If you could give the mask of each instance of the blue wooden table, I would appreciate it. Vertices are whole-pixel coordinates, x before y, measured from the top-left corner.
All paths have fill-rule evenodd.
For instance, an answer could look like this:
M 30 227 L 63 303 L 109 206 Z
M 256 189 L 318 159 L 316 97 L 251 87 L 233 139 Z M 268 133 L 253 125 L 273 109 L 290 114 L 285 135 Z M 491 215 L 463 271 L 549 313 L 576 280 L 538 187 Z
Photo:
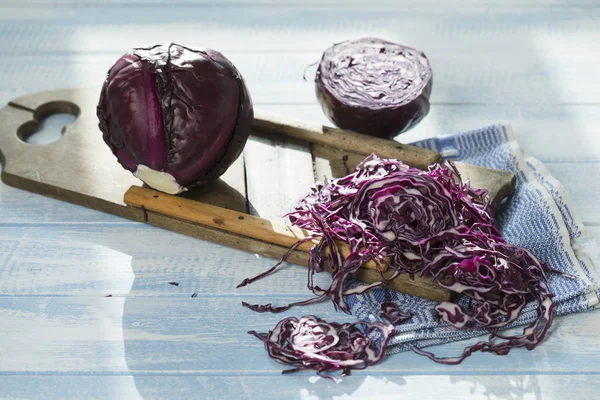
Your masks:
M 451 399 L 474 398 L 503 399 L 600 399 L 600 312 L 558 317 L 545 342 L 533 351 L 517 350 L 504 357 L 476 354 L 458 366 L 441 366 L 409 352 L 396 355 L 337 384 L 306 373 L 280 376 L 282 366 L 268 359 L 260 343 L 245 333 L 249 328 L 267 332 L 282 315 L 255 314 L 240 307 L 241 300 L 285 302 L 308 297 L 303 268 L 289 267 L 267 280 L 236 291 L 235 284 L 273 264 L 271 260 L 0 185 L 0 398 L 79 399 L 190 398 L 257 399 Z M 302 71 L 332 43 L 371 34 L 422 49 L 431 60 L 435 77 L 430 115 L 400 140 L 410 141 L 508 121 L 525 152 L 543 161 L 552 174 L 564 184 L 579 216 L 589 228 L 589 237 L 582 245 L 596 265 L 600 265 L 600 77 L 600 3 L 590 0 L 323 0 L 306 2 L 267 0 L 134 0 L 3 0 L 0 5 L 0 107 L 15 97 L 32 92 L 101 82 L 109 66 L 130 47 L 171 40 L 218 49 L 234 62 L 247 80 L 256 108 L 314 122 L 328 124 L 315 100 L 312 83 L 302 81 Z M 68 118 L 58 116 L 46 119 L 43 131 L 30 139 L 35 144 L 55 140 Z M 311 306 L 310 312 L 332 320 L 349 320 L 353 317 L 334 313 L 329 303 Z M 465 343 L 455 343 L 434 349 L 445 354 L 459 354 Z

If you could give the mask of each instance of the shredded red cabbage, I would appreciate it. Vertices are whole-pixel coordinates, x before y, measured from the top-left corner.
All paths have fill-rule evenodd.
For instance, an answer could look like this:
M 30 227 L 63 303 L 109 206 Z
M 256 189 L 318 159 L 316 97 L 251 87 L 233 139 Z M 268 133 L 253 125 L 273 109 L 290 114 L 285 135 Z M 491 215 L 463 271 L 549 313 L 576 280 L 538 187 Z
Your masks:
M 305 316 L 299 319 L 293 317 L 285 318 L 276 325 L 274 329 L 267 333 L 247 332 L 262 340 L 270 357 L 281 363 L 293 366 L 293 369 L 285 370 L 281 373 L 289 373 L 304 370 L 316 370 L 319 375 L 325 378 L 334 379 L 331 375 L 324 373 L 341 370 L 343 376 L 349 375 L 352 369 L 363 369 L 378 362 L 383 358 L 389 339 L 395 330 L 392 326 L 377 322 L 371 323 L 366 322 L 348 323 L 330 323 L 313 316 Z
M 442 359 L 417 349 L 415 351 L 436 361 L 448 364 L 459 363 L 475 350 L 505 355 L 511 348 L 524 347 L 531 349 L 541 342 L 552 322 L 553 296 L 548 286 L 546 274 L 553 271 L 526 250 L 505 242 L 495 226 L 486 190 L 470 188 L 468 182 L 463 182 L 453 163 L 431 165 L 427 172 L 412 168 L 399 161 L 383 159 L 371 154 L 351 174 L 317 185 L 295 207 L 289 215 L 291 223 L 312 233 L 321 240 L 311 249 L 308 267 L 308 288 L 318 297 L 280 307 L 244 304 L 255 311 L 281 312 L 295 305 L 303 305 L 330 298 L 336 308 L 350 313 L 344 297 L 382 285 L 402 273 L 430 278 L 439 285 L 469 298 L 469 305 L 465 307 L 453 302 L 443 301 L 435 308 L 438 319 L 459 329 L 484 328 L 491 332 L 490 340 L 467 348 L 462 356 L 452 359 Z M 385 261 L 393 272 L 387 279 L 381 274 L 383 282 L 346 289 L 346 283 L 364 263 L 371 260 L 380 265 Z M 538 300 L 538 318 L 519 335 L 505 336 L 498 334 L 498 330 L 515 321 L 529 300 Z M 382 317 L 395 324 L 407 318 L 387 300 L 382 307 Z M 326 270 L 332 272 L 332 282 L 329 288 L 323 289 L 313 283 L 313 275 Z M 350 254 L 345 258 L 338 247 L 340 241 L 350 246 Z M 274 272 L 274 268 L 259 276 L 265 276 Z M 496 343 L 493 339 L 504 339 Z

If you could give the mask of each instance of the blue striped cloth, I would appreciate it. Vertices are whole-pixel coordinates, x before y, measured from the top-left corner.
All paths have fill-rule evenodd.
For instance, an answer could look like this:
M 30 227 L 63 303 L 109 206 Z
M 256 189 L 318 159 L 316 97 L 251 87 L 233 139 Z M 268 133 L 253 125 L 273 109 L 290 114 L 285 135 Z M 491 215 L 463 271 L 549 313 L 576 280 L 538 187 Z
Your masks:
M 440 152 L 447 159 L 513 172 L 517 178 L 516 190 L 506 207 L 497 217 L 497 223 L 506 241 L 530 250 L 541 260 L 560 271 L 573 275 L 579 279 L 571 279 L 555 274 L 550 274 L 549 282 L 556 303 L 555 314 L 559 315 L 590 310 L 598 306 L 600 294 L 596 273 L 590 260 L 578 248 L 576 240 L 586 234 L 586 228 L 576 216 L 563 187 L 546 169 L 541 162 L 533 158 L 524 158 L 509 125 L 497 125 L 457 135 L 435 138 L 415 143 L 415 145 Z M 433 317 L 435 302 L 391 291 L 393 301 L 398 303 L 401 310 L 414 312 L 414 316 L 408 321 L 397 326 L 397 333 L 391 340 L 388 354 L 409 350 L 410 346 L 425 347 L 479 336 L 487 332 L 480 330 L 459 330 L 435 321 Z M 349 296 L 347 300 L 353 315 L 363 320 L 386 322 L 379 317 L 380 304 L 385 301 L 385 290 L 377 288 L 364 294 Z M 510 327 L 522 326 L 533 321 L 537 314 L 537 303 L 531 303 L 524 308 L 519 318 Z

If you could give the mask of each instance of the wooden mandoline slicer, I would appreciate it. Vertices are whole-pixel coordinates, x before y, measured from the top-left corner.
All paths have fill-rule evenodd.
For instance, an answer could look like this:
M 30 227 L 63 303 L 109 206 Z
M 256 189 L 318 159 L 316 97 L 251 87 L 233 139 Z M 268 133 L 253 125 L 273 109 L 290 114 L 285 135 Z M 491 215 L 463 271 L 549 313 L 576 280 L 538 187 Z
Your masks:
M 284 223 L 283 219 L 262 218 L 249 197 L 263 195 L 269 191 L 281 192 L 286 190 L 281 181 L 260 181 L 261 160 L 272 150 L 257 148 L 253 143 L 286 143 L 306 151 L 310 165 L 297 165 L 291 162 L 292 167 L 312 171 L 309 181 L 300 184 L 302 192 L 308 191 L 315 180 L 346 175 L 343 156 L 347 156 L 346 165 L 352 169 L 369 154 L 374 153 L 384 158 L 396 158 L 414 167 L 424 169 L 431 164 L 443 160 L 439 153 L 388 140 L 375 138 L 334 128 L 307 126 L 256 112 L 252 138 L 241 156 L 218 181 L 177 196 L 168 195 L 142 186 L 142 182 L 120 166 L 102 139 L 95 113 L 100 87 L 80 88 L 40 92 L 15 99 L 0 111 L 0 155 L 3 162 L 2 181 L 12 186 L 117 215 L 231 247 L 278 259 L 305 233 Z M 470 180 L 473 186 L 487 188 L 496 205 L 514 191 L 515 177 L 512 173 L 456 163 L 464 179 Z M 46 145 L 26 144 L 25 139 L 37 130 L 39 121 L 56 112 L 74 114 L 78 120 L 66 127 L 60 140 Z M 450 293 L 424 278 L 411 279 L 404 273 L 392 281 L 391 287 L 399 291 L 438 301 L 450 298 Z M 288 262 L 306 267 L 311 244 L 306 242 L 289 255 Z M 373 265 L 365 264 L 356 277 L 360 280 L 372 283 L 381 279 Z

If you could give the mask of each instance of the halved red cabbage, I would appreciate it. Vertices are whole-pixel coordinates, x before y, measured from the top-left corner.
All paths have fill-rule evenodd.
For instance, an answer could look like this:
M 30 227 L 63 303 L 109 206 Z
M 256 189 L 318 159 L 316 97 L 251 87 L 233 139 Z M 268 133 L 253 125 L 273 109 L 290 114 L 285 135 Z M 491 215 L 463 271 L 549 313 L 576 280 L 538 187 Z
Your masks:
M 313 316 L 305 316 L 299 319 L 293 317 L 285 318 L 278 323 L 275 328 L 267 333 L 247 332 L 262 340 L 270 357 L 281 363 L 293 366 L 293 369 L 285 370 L 281 373 L 289 373 L 304 370 L 316 370 L 321 377 L 332 379 L 334 377 L 324 373 L 341 370 L 343 376 L 349 375 L 352 369 L 363 369 L 379 362 L 384 357 L 389 339 L 394 331 L 393 326 L 375 322 L 339 323 L 330 323 Z
M 110 69 L 101 91 L 97 114 L 104 140 L 118 159 L 119 163 L 151 187 L 168 193 L 175 194 L 220 177 L 238 157 L 245 146 L 253 121 L 253 109 L 250 96 L 242 76 L 232 63 L 220 53 L 214 50 L 193 48 L 174 43 L 166 43 L 143 48 L 134 48 L 119 59 Z
M 356 167 L 353 173 L 315 186 L 295 207 L 289 216 L 293 224 L 310 232 L 321 239 L 310 251 L 308 270 L 308 288 L 317 296 L 311 299 L 278 307 L 243 304 L 256 311 L 280 312 L 296 305 L 306 305 L 329 297 L 337 309 L 350 313 L 344 296 L 362 292 L 376 286 L 382 286 L 402 273 L 430 278 L 439 285 L 469 299 L 467 307 L 453 302 L 442 302 L 434 309 L 440 321 L 460 329 L 487 329 L 491 335 L 489 341 L 466 349 L 463 355 L 454 359 L 439 359 L 428 353 L 415 349 L 419 353 L 443 363 L 458 363 L 475 350 L 504 354 L 516 347 L 533 348 L 542 341 L 552 322 L 553 297 L 547 282 L 546 274 L 553 271 L 526 250 L 505 242 L 495 226 L 487 192 L 464 183 L 454 164 L 432 165 L 427 172 L 412 168 L 396 160 L 387 160 L 371 155 Z M 380 263 L 390 259 L 389 267 L 393 273 L 382 276 L 382 282 L 348 289 L 346 283 L 364 263 L 370 260 Z M 538 318 L 520 335 L 502 336 L 497 331 L 515 321 L 528 301 L 538 301 Z M 313 274 L 332 270 L 332 284 L 325 290 L 313 283 Z M 382 310 L 383 318 L 399 324 L 404 316 L 384 303 Z M 348 244 L 351 252 L 346 258 L 337 246 L 338 241 Z M 260 277 L 274 273 L 274 268 Z
M 377 137 L 391 138 L 410 129 L 422 120 L 429 112 L 429 98 L 431 94 L 433 81 L 431 67 L 425 54 L 419 50 L 377 38 L 362 38 L 338 43 L 329 48 L 323 53 L 316 73 L 315 82 L 316 96 L 323 110 L 330 120 L 338 127 Z

